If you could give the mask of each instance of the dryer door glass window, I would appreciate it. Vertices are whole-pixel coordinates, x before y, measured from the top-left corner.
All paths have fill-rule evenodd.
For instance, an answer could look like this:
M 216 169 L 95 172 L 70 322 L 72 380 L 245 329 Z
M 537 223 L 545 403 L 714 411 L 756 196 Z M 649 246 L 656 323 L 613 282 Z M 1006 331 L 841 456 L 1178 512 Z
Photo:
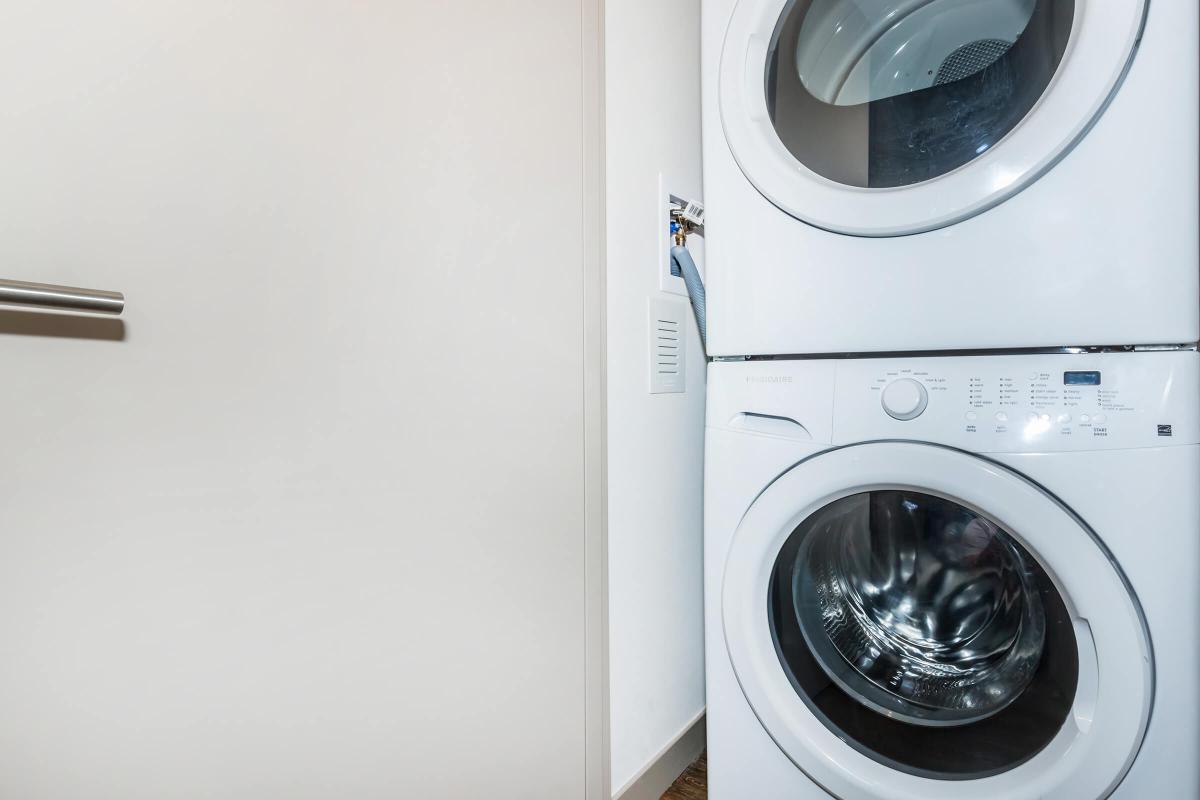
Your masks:
M 828 179 L 856 187 L 897 187 L 923 182 L 955 170 L 989 150 L 1018 125 L 1042 96 L 1064 57 L 1073 24 L 1076 0 L 791 0 L 775 32 L 767 62 L 767 106 L 775 129 L 786 148 L 806 167 Z
M 770 592 L 770 617 L 778 654 L 798 694 L 827 726 L 872 758 L 907 772 L 941 778 L 977 778 L 1009 770 L 1035 755 L 1058 733 L 1072 706 L 1078 677 L 1077 648 L 1068 611 L 1044 568 L 1013 536 L 986 517 L 951 500 L 908 490 L 879 490 L 839 499 L 808 518 L 792 533 L 776 561 Z

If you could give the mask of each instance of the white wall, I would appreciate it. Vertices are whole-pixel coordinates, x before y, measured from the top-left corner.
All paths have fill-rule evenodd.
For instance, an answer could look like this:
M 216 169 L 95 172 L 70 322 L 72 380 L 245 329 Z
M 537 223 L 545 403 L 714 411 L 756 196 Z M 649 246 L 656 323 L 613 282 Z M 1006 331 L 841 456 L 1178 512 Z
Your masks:
M 686 394 L 648 394 L 647 298 L 658 294 L 657 261 L 660 251 L 659 173 L 668 175 L 670 191 L 694 196 L 700 193 L 699 0 L 607 0 L 606 11 L 608 341 L 609 583 L 610 710 L 612 785 L 618 792 L 703 712 L 702 493 L 704 358 L 690 309 Z
M 31 799 L 582 798 L 584 791 L 585 733 L 585 494 L 590 491 L 584 429 L 600 416 L 586 395 L 585 371 L 597 372 L 584 319 L 590 305 L 584 254 L 587 78 L 581 55 L 591 38 L 580 3 L 296 0 L 58 0 L 4 4 L 0 31 L 0 276 L 123 290 L 129 295 L 125 324 L 0 310 L 0 420 L 0 797 Z

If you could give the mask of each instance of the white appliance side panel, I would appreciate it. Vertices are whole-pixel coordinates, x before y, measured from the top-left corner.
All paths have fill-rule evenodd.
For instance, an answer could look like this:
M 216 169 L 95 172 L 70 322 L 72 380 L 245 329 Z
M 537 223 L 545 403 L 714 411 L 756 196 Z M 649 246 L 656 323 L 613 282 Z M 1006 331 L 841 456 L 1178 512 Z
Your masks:
M 741 173 L 726 145 L 718 111 L 716 68 L 732 1 L 705 0 L 703 38 L 707 273 L 710 355 L 789 354 L 1080 345 L 1187 343 L 1200 340 L 1200 170 L 1196 145 L 1200 105 L 1197 76 L 1198 12 L 1196 3 L 1153 3 L 1144 39 L 1125 83 L 1092 131 L 1048 174 L 1005 203 L 968 221 L 926 234 L 888 239 L 867 239 L 827 233 L 795 220 L 764 199 Z

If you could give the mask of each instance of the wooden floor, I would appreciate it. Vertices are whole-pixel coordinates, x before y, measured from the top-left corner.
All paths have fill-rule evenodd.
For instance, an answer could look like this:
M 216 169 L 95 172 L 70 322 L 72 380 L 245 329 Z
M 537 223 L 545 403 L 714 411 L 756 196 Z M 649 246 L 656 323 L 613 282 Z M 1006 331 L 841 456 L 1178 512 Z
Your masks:
M 702 753 L 700 757 L 683 773 L 663 796 L 661 800 L 707 800 L 707 772 L 706 754 Z

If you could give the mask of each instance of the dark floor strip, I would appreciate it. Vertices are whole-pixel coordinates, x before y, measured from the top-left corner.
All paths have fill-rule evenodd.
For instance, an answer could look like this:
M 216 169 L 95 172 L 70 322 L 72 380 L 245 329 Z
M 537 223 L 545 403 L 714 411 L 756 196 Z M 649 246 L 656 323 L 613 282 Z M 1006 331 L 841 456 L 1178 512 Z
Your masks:
M 679 777 L 663 796 L 661 800 L 707 800 L 707 770 L 706 753 L 702 753 L 698 759 Z

